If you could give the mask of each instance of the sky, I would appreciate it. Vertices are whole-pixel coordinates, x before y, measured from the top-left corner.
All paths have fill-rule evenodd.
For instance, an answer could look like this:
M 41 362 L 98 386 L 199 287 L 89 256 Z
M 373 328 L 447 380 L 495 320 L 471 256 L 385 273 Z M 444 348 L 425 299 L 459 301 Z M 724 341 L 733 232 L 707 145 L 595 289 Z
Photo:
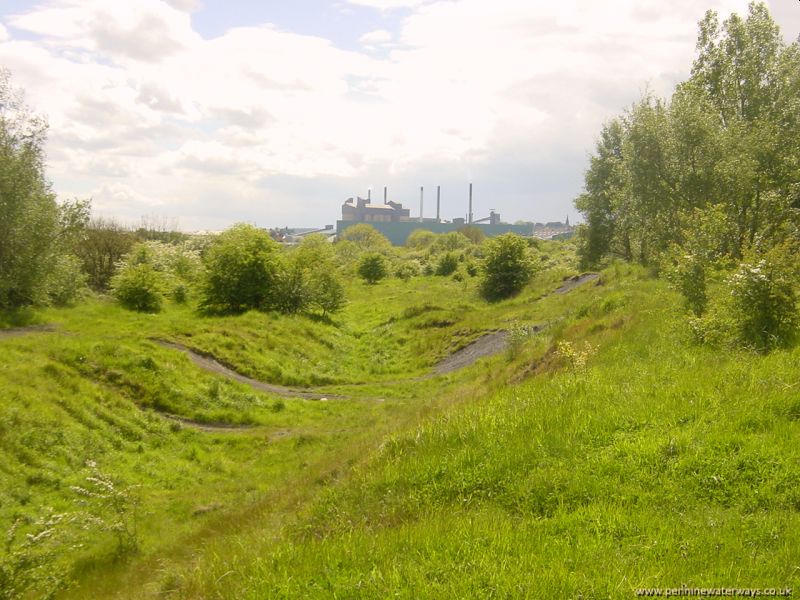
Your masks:
M 134 226 L 142 217 L 161 219 L 186 231 L 223 229 L 239 221 L 267 227 L 333 225 L 345 199 L 358 195 L 382 200 L 384 185 L 390 197 L 419 214 L 420 187 L 424 187 L 425 217 L 435 216 L 436 186 L 441 186 L 443 218 L 466 216 L 469 183 L 473 183 L 476 219 L 498 210 L 505 222 L 578 220 L 572 201 L 582 190 L 583 175 L 601 126 L 649 91 L 665 96 L 688 75 L 694 55 L 697 24 L 707 9 L 745 14 L 748 0 L 558 0 L 112 0 L 0 0 L 0 66 L 7 68 L 33 111 L 48 118 L 47 175 L 60 199 L 91 198 L 94 213 Z M 769 5 L 788 42 L 800 36 L 800 1 L 772 0 Z

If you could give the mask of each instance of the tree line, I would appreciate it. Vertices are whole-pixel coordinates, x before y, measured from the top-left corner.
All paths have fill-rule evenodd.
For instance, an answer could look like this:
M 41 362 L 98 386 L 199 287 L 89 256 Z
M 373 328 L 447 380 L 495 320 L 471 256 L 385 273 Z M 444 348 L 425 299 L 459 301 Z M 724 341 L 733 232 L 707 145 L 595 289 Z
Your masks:
M 786 45 L 764 2 L 752 2 L 745 17 L 734 14 L 721 23 L 715 11 L 708 11 L 699 25 L 696 57 L 688 80 L 677 85 L 669 100 L 646 93 L 636 104 L 603 126 L 585 177 L 585 191 L 574 202 L 586 220 L 578 232 L 579 256 L 584 269 L 615 257 L 644 265 L 667 274 L 686 297 L 699 338 L 709 338 L 723 329 L 756 347 L 765 348 L 787 341 L 796 331 L 796 270 L 791 264 L 800 246 L 800 42 Z M 774 299 L 763 306 L 757 323 L 720 325 L 723 313 L 753 313 L 753 305 L 715 307 L 708 290 L 713 281 L 726 282 L 726 295 L 736 297 L 765 295 Z M 758 273 L 768 278 L 749 292 L 736 288 Z

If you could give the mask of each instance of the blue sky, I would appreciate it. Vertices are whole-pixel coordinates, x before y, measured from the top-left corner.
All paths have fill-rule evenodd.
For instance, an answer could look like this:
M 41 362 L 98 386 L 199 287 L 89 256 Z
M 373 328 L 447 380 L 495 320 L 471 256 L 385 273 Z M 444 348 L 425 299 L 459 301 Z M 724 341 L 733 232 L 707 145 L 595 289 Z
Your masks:
M 6 0 L 0 4 L 0 64 L 9 69 L 31 108 L 49 119 L 48 174 L 59 197 L 91 197 L 96 213 L 133 224 L 142 216 L 160 216 L 177 221 L 184 230 L 220 229 L 240 220 L 267 226 L 314 226 L 335 222 L 344 199 L 389 185 L 390 197 L 418 212 L 420 185 L 426 188 L 426 216 L 433 216 L 436 185 L 441 185 L 443 216 L 451 218 L 465 214 L 469 182 L 475 185 L 475 213 L 481 216 L 496 208 L 506 220 L 577 220 L 572 201 L 581 190 L 583 173 L 601 124 L 640 97 L 645 88 L 667 96 L 675 83 L 687 77 L 694 52 L 696 24 L 708 7 L 723 15 L 746 10 L 747 0 L 618 0 L 612 3 L 587 0 L 342 0 L 255 1 L 191 0 Z M 800 34 L 800 4 L 793 0 L 774 0 L 769 6 L 790 40 Z

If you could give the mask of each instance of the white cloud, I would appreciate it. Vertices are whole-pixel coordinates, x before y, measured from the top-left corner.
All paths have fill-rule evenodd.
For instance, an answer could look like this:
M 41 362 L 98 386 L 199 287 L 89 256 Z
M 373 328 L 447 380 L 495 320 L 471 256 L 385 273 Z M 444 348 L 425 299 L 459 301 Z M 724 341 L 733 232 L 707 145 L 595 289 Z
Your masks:
M 331 221 L 341 199 L 328 190 L 382 185 L 387 178 L 421 185 L 423 177 L 502 179 L 509 160 L 524 162 L 536 173 L 582 173 L 584 156 L 603 121 L 634 101 L 648 83 L 655 92 L 666 95 L 676 81 L 689 75 L 697 23 L 706 9 L 689 0 L 666 3 L 649 0 L 620 0 L 612 11 L 590 0 L 565 0 L 555 3 L 526 0 L 470 0 L 427 2 L 419 0 L 350 0 L 380 9 L 410 8 L 397 35 L 381 29 L 367 33 L 359 40 L 366 48 L 393 47 L 386 57 L 341 50 L 325 39 L 282 31 L 267 24 L 236 28 L 207 41 L 192 30 L 188 3 L 181 0 L 52 0 L 8 21 L 16 27 L 41 37 L 37 40 L 9 40 L 0 28 L 0 62 L 8 67 L 36 110 L 47 114 L 50 122 L 50 173 L 58 190 L 66 194 L 93 193 L 97 207 L 127 215 L 153 207 L 187 214 L 207 228 L 211 220 L 242 219 L 250 209 L 255 220 L 277 215 L 297 223 L 317 221 L 293 200 L 287 179 L 325 181 L 311 190 L 298 183 L 294 187 L 305 202 L 329 207 L 322 220 Z M 509 218 L 536 218 L 512 196 L 495 204 Z M 721 13 L 746 10 L 746 0 L 708 0 Z M 575 190 L 563 183 L 556 217 L 561 218 Z M 536 191 L 525 188 L 518 197 L 535 197 Z
M 9 35 L 7 29 L 0 22 L 0 43 L 9 39 Z
M 382 29 L 369 32 L 363 35 L 359 38 L 359 42 L 363 45 L 368 47 L 388 44 L 393 40 L 393 36 L 391 32 Z
M 369 7 L 384 11 L 405 8 L 415 8 L 423 4 L 427 0 L 348 0 L 349 3 L 353 5 Z

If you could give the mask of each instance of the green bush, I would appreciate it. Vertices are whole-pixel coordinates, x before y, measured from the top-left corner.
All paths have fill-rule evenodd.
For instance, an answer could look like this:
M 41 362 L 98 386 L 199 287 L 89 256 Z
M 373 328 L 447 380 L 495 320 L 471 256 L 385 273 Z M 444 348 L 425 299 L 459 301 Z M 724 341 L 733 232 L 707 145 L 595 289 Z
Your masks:
M 407 281 L 414 277 L 419 276 L 421 269 L 419 263 L 415 261 L 406 261 L 399 265 L 395 271 L 395 276 L 403 281 Z
M 339 239 L 343 241 L 352 241 L 361 251 L 377 251 L 388 250 L 391 246 L 391 242 L 374 227 L 366 223 L 361 223 L 348 227 L 342 234 Z
M 47 281 L 47 293 L 51 302 L 58 306 L 66 306 L 72 304 L 86 287 L 88 276 L 82 272 L 80 260 L 73 255 L 61 254 L 55 258 L 51 273 Z
M 708 301 L 706 278 L 706 267 L 704 262 L 697 254 L 678 254 L 672 267 L 668 272 L 668 278 L 676 289 L 682 294 L 686 308 L 699 317 L 705 312 Z
M 793 340 L 797 332 L 798 322 L 797 298 L 790 275 L 782 265 L 768 255 L 757 262 L 743 262 L 727 282 L 730 291 L 731 311 L 736 339 L 742 344 L 763 351 L 785 345 Z
M 267 232 L 246 224 L 237 224 L 219 235 L 209 247 L 204 257 L 206 276 L 203 285 L 201 306 L 208 311 L 217 312 L 241 312 L 251 309 L 268 309 L 275 308 L 279 302 L 276 292 L 279 277 L 283 267 L 278 244 L 272 240 Z
M 130 264 L 119 270 L 117 274 L 111 279 L 111 288 L 113 296 L 124 306 L 134 311 L 155 313 L 160 311 L 162 307 L 165 287 L 162 273 L 156 271 L 152 265 L 147 263 Z
M 431 231 L 423 229 L 413 230 L 406 240 L 405 245 L 407 248 L 419 250 L 427 249 L 434 243 L 437 238 L 437 234 Z
M 320 309 L 324 315 L 331 313 L 337 312 L 343 308 L 346 303 L 345 291 L 340 279 L 334 271 L 330 270 L 320 270 L 312 273 L 310 284 L 310 304 Z
M 489 302 L 507 298 L 519 292 L 530 280 L 535 270 L 533 260 L 529 252 L 525 239 L 513 233 L 507 233 L 485 242 L 485 256 L 483 264 L 483 279 L 481 283 L 481 293 Z
M 448 276 L 452 274 L 457 270 L 459 263 L 459 259 L 458 255 L 452 252 L 447 252 L 441 256 L 437 262 L 435 270 L 435 274 L 441 276 Z
M 358 267 L 358 275 L 370 284 L 374 284 L 387 276 L 388 270 L 386 260 L 383 255 L 375 253 L 366 254 L 360 259 Z

